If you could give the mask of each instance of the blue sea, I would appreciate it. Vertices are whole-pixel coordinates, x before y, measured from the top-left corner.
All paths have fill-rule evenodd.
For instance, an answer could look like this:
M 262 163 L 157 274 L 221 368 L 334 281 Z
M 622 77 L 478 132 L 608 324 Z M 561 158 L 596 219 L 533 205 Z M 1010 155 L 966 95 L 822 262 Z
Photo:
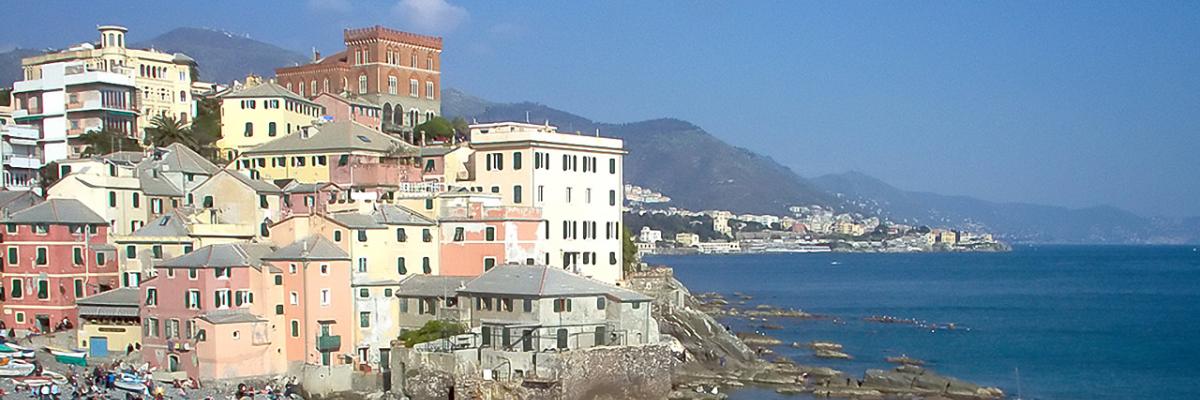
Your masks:
M 777 352 L 804 364 L 830 366 L 858 376 L 869 368 L 890 368 L 884 357 L 903 354 L 929 361 L 929 367 L 943 374 L 1002 388 L 1014 398 L 1019 384 L 1024 399 L 1200 399 L 1200 252 L 1192 247 L 1160 246 L 1028 246 L 1006 253 L 883 254 L 775 254 L 712 256 L 648 256 L 649 263 L 674 267 L 676 276 L 695 293 L 712 291 L 726 294 L 738 291 L 754 297 L 749 303 L 792 307 L 841 319 L 844 325 L 828 319 L 805 321 L 775 319 L 785 329 L 767 332 L 787 342 L 825 340 L 842 343 L 855 360 L 839 361 L 815 359 L 809 350 L 778 347 Z M 931 331 L 910 325 L 870 323 L 862 319 L 876 314 L 939 323 L 953 323 L 965 329 Z M 732 399 L 783 398 L 768 390 L 748 388 L 732 393 Z M 750 321 L 728 320 L 735 330 L 753 329 Z

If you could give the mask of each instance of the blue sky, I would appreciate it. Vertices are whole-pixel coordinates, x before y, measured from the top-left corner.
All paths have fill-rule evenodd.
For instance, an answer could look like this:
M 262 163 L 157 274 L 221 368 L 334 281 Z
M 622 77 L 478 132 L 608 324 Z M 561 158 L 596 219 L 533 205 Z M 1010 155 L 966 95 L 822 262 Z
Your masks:
M 328 54 L 339 49 L 342 28 L 378 24 L 445 37 L 444 84 L 498 102 L 533 100 L 608 123 L 670 116 L 692 121 L 726 141 L 770 156 L 806 176 L 857 169 L 905 189 L 969 195 L 996 201 L 1020 201 L 1079 207 L 1110 204 L 1148 215 L 1200 215 L 1200 2 L 1097 2 L 1016 1 L 1002 2 L 634 2 L 400 0 L 374 1 L 315 0 L 291 2 L 28 2 L 9 7 L 0 48 L 58 46 L 93 38 L 97 23 L 121 23 L 131 28 L 130 41 L 147 38 L 180 26 L 220 28 L 307 53 L 314 46 Z

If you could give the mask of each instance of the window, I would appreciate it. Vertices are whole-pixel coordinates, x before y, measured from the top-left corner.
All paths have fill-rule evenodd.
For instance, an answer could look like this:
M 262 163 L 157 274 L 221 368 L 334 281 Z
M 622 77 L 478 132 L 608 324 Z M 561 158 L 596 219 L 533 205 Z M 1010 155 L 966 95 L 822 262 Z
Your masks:
M 426 98 L 431 100 L 435 98 L 435 92 L 434 83 L 431 81 L 426 81 Z
M 228 279 L 231 275 L 231 267 L 225 267 L 221 268 L 214 268 L 214 277 L 218 279 Z
M 430 229 L 426 228 L 422 230 L 422 236 L 423 242 L 432 242 L 432 235 Z
M 188 277 L 190 280 L 194 280 L 198 279 L 198 270 L 195 268 L 189 268 L 188 273 Z
M 357 261 L 358 268 L 357 271 L 361 273 L 367 272 L 367 259 L 363 257 L 359 257 Z
M 252 137 L 253 135 L 253 123 L 251 122 L 246 122 L 244 126 L 244 136 L 247 137 Z
M 23 280 L 19 279 L 12 279 L 10 287 L 11 289 L 11 293 L 10 297 L 13 299 L 22 299 L 24 294 L 23 287 Z
M 516 184 L 513 188 L 513 203 L 519 204 L 523 202 L 522 186 Z
M 536 196 L 539 203 L 544 201 L 544 185 L 538 185 L 537 187 L 537 191 Z
M 392 95 L 396 95 L 398 91 L 398 79 L 393 76 L 388 76 L 388 93 Z
M 104 266 L 106 263 L 106 254 L 101 252 L 97 252 L 99 253 L 96 253 L 96 262 L 98 266 Z
M 633 302 L 632 304 L 632 308 L 635 309 L 639 309 L 641 305 L 641 302 Z
M 278 286 L 283 285 L 283 276 L 281 275 L 275 275 L 274 278 L 274 284 Z
M 616 164 L 616 160 L 615 158 L 613 159 L 609 159 L 609 168 L 610 174 L 616 174 L 616 169 L 617 171 Z
M 495 227 L 486 227 L 485 230 L 485 240 L 488 241 L 495 241 L 496 231 Z
M 366 94 L 367 92 L 367 76 L 365 75 L 360 75 L 359 78 L 359 94 Z
M 407 274 L 407 270 L 404 257 L 398 257 L 397 260 L 397 270 L 400 275 L 405 275 Z
M 284 306 L 281 304 L 279 304 L 275 306 L 275 313 L 276 315 L 280 315 L 284 314 Z
M 367 235 L 366 230 L 358 230 L 357 233 L 357 238 L 358 242 L 366 242 L 367 240 Z
M 565 312 L 570 312 L 572 307 L 571 303 L 571 299 L 555 299 L 553 302 L 553 308 L 554 312 L 558 313 Z
M 112 207 L 116 207 L 117 205 L 117 196 L 115 192 L 111 190 L 108 194 L 109 200 L 109 206 Z
M 185 244 L 182 249 L 183 253 L 183 254 L 187 254 L 193 251 L 193 246 L 190 244 Z
M 615 206 L 616 204 L 616 191 L 614 190 L 610 190 L 609 193 L 609 202 L 610 206 Z
M 369 328 L 370 326 L 370 312 L 360 312 L 360 328 Z
M 485 258 L 484 259 L 484 263 L 483 268 L 484 272 L 490 271 L 491 269 L 495 267 L 496 263 L 496 259 L 493 257 L 487 257 Z
M 73 247 L 72 250 L 72 256 L 73 264 L 78 266 L 84 264 L 83 253 L 83 249 L 80 247 Z
M 292 337 L 299 337 L 299 330 L 300 324 L 298 320 L 291 320 L 290 325 L 290 333 Z
M 419 97 L 419 84 L 418 80 L 414 79 L 410 79 L 410 96 L 413 97 Z
M 514 152 L 513 155 L 513 168 L 514 170 L 518 170 L 522 169 L 522 153 L 518 152 Z
M 289 304 L 294 305 L 298 305 L 299 303 L 299 296 L 297 292 L 293 291 L 289 293 Z
M 335 243 L 336 242 L 341 242 L 342 236 L 341 231 L 339 230 L 335 230 L 333 235 Z
M 570 204 L 571 200 L 572 188 L 568 187 L 565 190 L 565 201 Z
M 618 261 L 617 260 L 616 252 L 610 252 L 609 256 L 610 254 L 609 260 L 611 265 L 616 265 Z
M 9 246 L 7 250 L 6 264 L 10 266 L 17 265 L 19 260 L 18 259 L 18 247 L 14 246 Z
M 532 307 L 533 301 L 530 299 L 524 299 L 522 308 L 523 312 L 529 313 L 532 312 Z
M 6 229 L 7 233 L 12 234 L 18 233 L 17 232 L 17 226 L 16 224 L 8 223 L 10 224 L 6 224 Z
M 205 208 L 212 208 L 214 205 L 214 201 L 213 196 L 209 195 L 207 195 L 203 197 L 202 206 Z
M 359 297 L 362 298 L 369 298 L 369 289 L 367 288 L 360 288 L 359 293 Z
M 150 306 L 155 306 L 157 303 L 157 288 L 148 288 L 146 294 L 145 305 Z
M 153 245 L 152 248 L 152 257 L 155 259 L 162 259 L 163 257 L 163 247 L 160 245 Z
M 585 203 L 590 205 L 592 196 L 591 195 L 592 191 L 591 188 L 586 188 L 585 191 Z
M 231 306 L 231 290 L 227 289 L 223 289 L 221 290 L 216 290 L 214 293 L 214 306 L 217 308 L 227 308 Z
M 605 297 L 598 297 L 596 301 L 597 310 L 605 310 L 607 301 L 606 301 Z
M 397 228 L 396 231 L 396 237 L 398 242 L 406 242 L 407 240 L 407 235 L 405 229 L 406 228 Z
M 48 251 L 46 247 L 37 247 L 36 250 L 36 265 L 40 266 L 44 266 L 48 264 Z
M 42 279 L 37 281 L 37 299 L 49 299 L 49 283 L 47 279 Z
M 277 123 L 275 122 L 269 122 L 268 125 L 268 136 L 271 137 L 275 137 L 277 134 Z
M 310 93 L 315 96 L 318 93 L 317 88 L 317 83 L 315 79 L 310 81 Z
M 422 262 L 423 266 L 422 264 L 423 273 L 426 274 L 432 274 L 430 259 L 429 257 L 423 257 Z
M 453 241 L 457 242 L 461 242 L 465 240 L 465 228 L 461 227 L 456 227 L 454 233 Z

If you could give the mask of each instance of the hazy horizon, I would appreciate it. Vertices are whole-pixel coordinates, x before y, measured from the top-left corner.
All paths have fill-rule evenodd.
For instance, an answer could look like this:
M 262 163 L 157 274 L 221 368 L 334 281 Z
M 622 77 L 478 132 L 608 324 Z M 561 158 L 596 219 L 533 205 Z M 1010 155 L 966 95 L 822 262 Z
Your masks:
M 534 101 L 605 122 L 627 122 L 668 116 L 691 121 L 730 143 L 769 156 L 807 177 L 858 170 L 902 189 L 977 197 L 985 200 L 1081 207 L 1112 205 L 1146 216 L 1200 216 L 1200 181 L 1194 172 L 1200 149 L 1200 27 L 1200 3 L 1056 3 L 1034 2 L 982 3 L 644 3 L 629 2 L 583 3 L 531 2 L 515 4 L 464 1 L 418 0 L 358 2 L 324 0 L 303 2 L 207 3 L 165 4 L 141 2 L 37 3 L 12 10 L 0 50 L 65 46 L 95 39 L 95 25 L 113 23 L 129 26 L 131 42 L 147 39 L 181 26 L 223 29 L 306 54 L 314 47 L 328 55 L 341 49 L 341 29 L 376 24 L 445 37 L 443 84 L 492 101 Z M 47 20 L 61 25 L 46 31 Z M 144 13 L 148 4 L 161 9 Z

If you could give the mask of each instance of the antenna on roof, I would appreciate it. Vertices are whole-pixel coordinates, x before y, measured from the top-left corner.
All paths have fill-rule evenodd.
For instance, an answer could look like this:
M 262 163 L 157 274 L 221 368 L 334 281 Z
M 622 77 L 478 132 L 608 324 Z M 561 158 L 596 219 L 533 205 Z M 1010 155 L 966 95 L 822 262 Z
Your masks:
M 600 132 L 599 128 L 596 128 L 595 131 L 595 135 L 596 137 L 600 137 Z
M 525 122 L 528 123 L 530 122 L 530 112 L 527 110 L 525 114 L 526 114 Z

